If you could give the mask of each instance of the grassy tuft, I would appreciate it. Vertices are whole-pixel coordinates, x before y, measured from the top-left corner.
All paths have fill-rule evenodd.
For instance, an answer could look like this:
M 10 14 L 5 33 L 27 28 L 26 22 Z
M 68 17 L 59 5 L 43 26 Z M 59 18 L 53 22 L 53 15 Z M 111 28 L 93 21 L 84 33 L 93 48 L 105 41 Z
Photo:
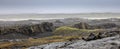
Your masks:
M 63 26 L 58 28 L 52 33 L 56 34 L 60 34 L 63 33 L 61 34 L 67 33 L 71 33 L 75 31 L 78 31 L 79 29 L 66 26 Z

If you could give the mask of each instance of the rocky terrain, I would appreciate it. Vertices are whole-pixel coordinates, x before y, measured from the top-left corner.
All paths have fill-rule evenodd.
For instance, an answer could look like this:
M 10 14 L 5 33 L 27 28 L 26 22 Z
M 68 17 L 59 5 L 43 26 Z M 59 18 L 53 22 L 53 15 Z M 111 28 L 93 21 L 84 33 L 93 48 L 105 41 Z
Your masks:
M 47 32 L 52 32 L 54 28 L 53 29 L 53 24 L 48 22 L 44 22 L 40 24 L 29 25 L 17 26 L 5 27 L 1 27 L 0 30 L 0 39 L 19 39 L 28 38 L 30 36 L 34 36 L 39 34 L 43 34 L 44 32 L 44 34 L 48 35 L 46 34 L 51 34 Z M 44 36 L 45 35 L 43 35 L 43 36 Z M 42 36 L 41 35 L 41 37 L 42 37 Z
M 65 19 L 61 19 L 47 20 L 40 20 L 42 21 L 38 20 L 34 20 L 22 21 L 17 21 L 13 22 L 15 21 L 12 22 L 13 24 L 14 25 L 7 24 L 5 20 L 4 24 L 2 21 L 0 24 L 1 24 L 0 29 L 0 39 L 16 39 L 14 38 L 18 39 L 16 38 L 20 39 L 25 38 L 25 39 L 31 37 L 35 37 L 36 38 L 50 36 L 52 35 L 51 31 L 52 32 L 57 28 L 63 26 L 70 26 L 80 29 L 106 29 L 119 28 L 120 27 L 119 24 L 120 22 L 118 20 L 120 19 L 115 19 L 118 24 L 117 24 L 111 21 L 113 20 L 111 19 L 112 20 L 106 19 L 108 21 L 106 23 L 102 20 L 99 20 L 105 23 L 98 24 L 97 25 L 95 21 L 98 21 L 96 20 L 92 21 L 94 20 L 90 20 L 75 18 L 69 18 Z M 2 26 L 2 22 L 4 25 L 6 24 L 7 26 Z M 25 24 L 23 24 L 24 21 Z M 108 22 L 109 20 L 109 23 L 107 23 Z M 32 23 L 35 22 L 37 23 Z M 8 22 L 10 23 L 10 22 L 12 21 Z M 94 24 L 91 24 L 92 23 Z
M 120 49 L 120 37 L 118 34 L 117 36 L 109 37 L 101 39 L 89 41 L 80 40 L 74 41 L 60 42 L 53 43 L 42 45 L 29 47 L 28 49 Z
M 7 48 L 18 49 L 18 48 L 22 49 L 26 48 L 33 49 L 51 49 L 97 49 L 95 48 L 104 49 L 111 49 L 109 48 L 118 49 L 119 47 L 119 43 L 120 27 L 120 19 L 115 18 L 107 19 L 99 19 L 93 20 L 77 18 L 67 18 L 65 19 L 61 19 L 45 20 L 31 20 L 15 21 L 0 21 L 1 22 L 0 25 L 0 48 Z M 49 43 L 51 44 L 46 44 Z M 115 40 L 112 40 L 113 39 Z M 111 43 L 112 42 L 114 43 Z M 38 46 L 39 45 L 41 46 Z M 103 47 L 104 46 L 106 47 Z

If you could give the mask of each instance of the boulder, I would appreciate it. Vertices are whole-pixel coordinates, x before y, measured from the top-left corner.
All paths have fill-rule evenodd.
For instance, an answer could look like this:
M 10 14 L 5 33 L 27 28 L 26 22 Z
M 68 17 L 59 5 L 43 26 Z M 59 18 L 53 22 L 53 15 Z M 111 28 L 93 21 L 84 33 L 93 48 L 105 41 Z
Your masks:
M 94 35 L 96 34 L 90 33 L 87 38 L 82 37 L 83 40 L 87 41 L 96 40 L 98 38 Z

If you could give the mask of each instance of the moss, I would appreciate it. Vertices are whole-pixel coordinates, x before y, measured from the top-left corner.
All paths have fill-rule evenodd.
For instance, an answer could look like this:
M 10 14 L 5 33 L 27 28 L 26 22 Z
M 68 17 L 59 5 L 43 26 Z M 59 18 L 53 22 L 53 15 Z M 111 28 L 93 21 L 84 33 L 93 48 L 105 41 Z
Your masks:
M 79 29 L 66 26 L 63 26 L 58 28 L 52 33 L 57 34 L 59 34 L 64 33 L 62 34 L 68 33 L 75 32 L 73 31 L 78 31 Z
M 87 29 L 79 29 L 71 27 L 65 26 L 63 26 L 58 28 L 53 32 L 56 36 L 57 35 L 70 36 L 76 35 L 75 36 L 79 35 L 80 36 L 84 36 L 86 34 L 87 35 L 89 33 L 95 33 L 96 34 L 100 32 L 101 31 L 103 30 L 99 29 L 95 29 L 93 30 Z
M 91 30 L 87 29 L 80 29 L 81 32 L 88 32 L 86 33 L 93 32 L 95 33 L 103 30 L 100 29 L 95 29 Z

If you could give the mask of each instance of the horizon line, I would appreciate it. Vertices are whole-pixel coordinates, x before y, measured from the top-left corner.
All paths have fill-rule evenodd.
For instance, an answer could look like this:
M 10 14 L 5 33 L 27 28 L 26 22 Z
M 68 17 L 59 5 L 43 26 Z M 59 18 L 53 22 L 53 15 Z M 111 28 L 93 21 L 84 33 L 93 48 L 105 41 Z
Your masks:
M 96 13 L 94 14 L 98 13 L 96 14 L 105 13 L 109 13 L 107 14 L 112 13 L 120 13 L 120 12 L 81 12 L 77 13 L 6 13 L 6 14 L 10 15 L 8 14 L 93 14 Z M 2 13 L 0 13 L 0 15 L 5 15 L 5 12 L 4 14 Z

